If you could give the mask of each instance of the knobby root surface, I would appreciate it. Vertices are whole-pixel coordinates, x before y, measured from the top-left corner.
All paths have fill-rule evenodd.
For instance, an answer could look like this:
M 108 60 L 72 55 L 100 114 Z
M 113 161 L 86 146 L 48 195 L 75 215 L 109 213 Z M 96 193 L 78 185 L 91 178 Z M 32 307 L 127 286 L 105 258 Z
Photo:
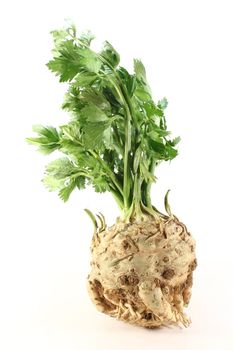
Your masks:
M 119 222 L 107 229 L 94 235 L 91 246 L 92 259 L 91 264 L 91 271 L 88 277 L 88 290 L 91 298 L 98 310 L 108 315 L 129 323 L 149 328 L 155 328 L 160 326 L 179 325 L 189 326 L 190 321 L 184 313 L 184 307 L 188 306 L 191 297 L 192 277 L 193 271 L 196 267 L 195 246 L 194 240 L 183 223 L 173 216 L 166 220 L 162 219 L 158 222 L 149 217 L 144 222 L 136 222 L 128 224 Z

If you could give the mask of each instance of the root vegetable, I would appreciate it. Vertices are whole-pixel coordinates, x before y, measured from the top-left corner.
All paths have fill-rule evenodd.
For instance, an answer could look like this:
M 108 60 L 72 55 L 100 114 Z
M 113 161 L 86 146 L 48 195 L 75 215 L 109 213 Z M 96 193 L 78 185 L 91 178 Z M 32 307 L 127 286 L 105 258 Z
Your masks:
M 92 255 L 91 272 L 88 278 L 88 289 L 92 300 L 99 310 L 109 315 L 130 323 L 150 328 L 157 327 L 161 325 L 177 324 L 181 323 L 186 327 L 189 323 L 189 319 L 185 316 L 183 308 L 188 305 L 191 292 L 192 280 L 192 273 L 196 266 L 196 260 L 194 251 L 195 243 L 187 229 L 176 217 L 172 216 L 159 222 L 149 216 L 144 222 L 137 221 L 127 224 L 120 222 L 94 236 L 91 247 Z
M 168 202 L 168 191 L 165 197 L 166 214 L 159 212 L 151 202 L 151 187 L 156 179 L 154 174 L 158 165 L 163 161 L 171 160 L 177 156 L 176 144 L 180 141 L 179 137 L 172 139 L 166 125 L 165 110 L 168 102 L 165 98 L 155 103 L 148 84 L 145 69 L 141 61 L 134 59 L 134 73 L 130 74 L 125 68 L 119 66 L 120 56 L 108 41 L 98 53 L 91 49 L 92 34 L 88 32 L 77 36 L 75 26 L 71 24 L 66 28 L 52 32 L 54 41 L 53 58 L 47 65 L 49 69 L 59 76 L 60 82 L 68 82 L 68 88 L 62 108 L 70 113 L 71 121 L 57 128 L 38 125 L 33 128 L 38 136 L 27 139 L 29 143 L 36 145 L 42 153 L 49 154 L 56 150 L 60 151 L 64 156 L 48 164 L 43 182 L 50 191 L 57 190 L 61 199 L 67 201 L 75 188 L 82 189 L 91 184 L 97 192 L 110 192 L 118 204 L 121 214 L 113 226 L 107 227 L 104 216 L 100 214 L 94 215 L 88 208 L 86 211 L 95 226 L 91 246 L 92 259 L 91 264 L 91 271 L 88 277 L 88 290 L 91 298 L 98 310 L 126 322 L 149 328 L 171 325 L 189 325 L 190 321 L 183 311 L 190 301 L 193 271 L 196 267 L 195 242 L 185 225 L 173 214 Z

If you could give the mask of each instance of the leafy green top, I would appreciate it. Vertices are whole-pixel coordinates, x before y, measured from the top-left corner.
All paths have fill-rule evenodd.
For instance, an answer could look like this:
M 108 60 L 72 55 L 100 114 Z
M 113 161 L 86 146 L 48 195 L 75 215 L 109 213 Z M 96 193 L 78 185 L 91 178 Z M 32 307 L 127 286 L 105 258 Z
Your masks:
M 170 133 L 167 129 L 164 111 L 168 103 L 165 98 L 155 103 L 152 98 L 150 88 L 147 81 L 145 68 L 140 60 L 134 60 L 134 73 L 130 74 L 125 68 L 119 66 L 120 56 L 109 42 L 105 42 L 100 52 L 93 51 L 90 46 L 93 39 L 92 33 L 87 32 L 77 37 L 75 28 L 72 24 L 66 29 L 52 31 L 54 41 L 53 58 L 46 66 L 59 77 L 60 82 L 68 82 L 68 88 L 62 108 L 70 113 L 70 121 L 57 129 L 49 126 L 35 126 L 33 130 L 37 133 L 37 137 L 27 139 L 29 143 L 36 145 L 42 153 L 47 154 L 57 150 L 63 153 L 63 157 L 52 162 L 46 167 L 46 174 L 43 181 L 49 190 L 58 190 L 61 198 L 66 202 L 71 193 L 76 187 L 83 189 L 87 185 L 91 184 L 97 192 L 110 191 L 121 209 L 124 218 L 140 217 L 145 214 L 157 215 L 156 210 L 151 204 L 150 191 L 151 185 L 155 180 L 154 169 L 162 161 L 172 160 L 177 154 L 175 147 L 180 138 L 169 139 Z

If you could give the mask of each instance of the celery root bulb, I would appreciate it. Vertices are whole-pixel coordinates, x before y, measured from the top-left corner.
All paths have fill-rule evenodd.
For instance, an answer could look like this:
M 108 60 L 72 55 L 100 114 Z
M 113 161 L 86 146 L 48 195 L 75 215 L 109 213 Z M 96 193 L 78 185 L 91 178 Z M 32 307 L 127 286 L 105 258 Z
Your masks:
M 91 298 L 98 310 L 111 316 L 129 323 L 149 328 L 154 328 L 174 324 L 188 326 L 190 322 L 184 313 L 184 307 L 188 305 L 191 296 L 192 274 L 196 266 L 195 247 L 195 242 L 185 226 L 175 216 L 157 221 L 153 218 L 149 217 L 144 221 L 129 223 L 118 222 L 113 226 L 94 235 L 91 247 L 92 258 L 91 265 L 91 271 L 88 277 L 88 290 Z
M 111 316 L 130 323 L 150 328 L 172 324 L 188 325 L 189 321 L 182 310 L 188 305 L 191 293 L 192 273 L 196 265 L 194 240 L 183 224 L 172 214 L 168 201 L 169 189 L 163 199 L 167 215 L 162 214 L 153 206 L 151 198 L 151 187 L 157 181 L 156 170 L 160 163 L 173 160 L 178 154 L 177 146 L 181 137 L 173 137 L 167 127 L 165 112 L 168 102 L 166 98 L 154 101 L 144 65 L 139 59 L 133 59 L 133 73 L 121 66 L 119 54 L 109 42 L 105 41 L 101 50 L 95 51 L 92 46 L 93 34 L 88 31 L 78 36 L 74 24 L 70 23 L 63 28 L 51 32 L 53 37 L 53 57 L 46 65 L 59 79 L 60 83 L 66 83 L 67 89 L 62 109 L 70 113 L 70 120 L 58 127 L 38 125 L 33 126 L 35 137 L 30 137 L 26 140 L 44 154 L 49 154 L 55 151 L 61 153 L 62 157 L 52 160 L 46 167 L 43 182 L 50 191 L 56 191 L 65 203 L 75 189 L 83 189 L 91 185 L 97 193 L 109 192 L 114 198 L 121 212 L 121 218 L 111 228 L 106 228 L 105 220 L 101 212 L 95 216 L 89 209 L 84 209 L 94 224 L 94 233 L 91 248 L 92 255 L 91 270 L 88 280 L 88 287 L 91 298 L 99 310 Z

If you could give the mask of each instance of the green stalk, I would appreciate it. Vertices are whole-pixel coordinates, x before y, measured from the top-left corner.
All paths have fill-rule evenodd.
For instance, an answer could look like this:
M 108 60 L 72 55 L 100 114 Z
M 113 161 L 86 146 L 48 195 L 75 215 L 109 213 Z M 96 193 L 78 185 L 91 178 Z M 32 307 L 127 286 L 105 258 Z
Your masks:
M 132 114 L 131 107 L 129 103 L 128 99 L 125 98 L 125 93 L 124 88 L 120 87 L 109 77 L 108 78 L 110 82 L 111 82 L 115 89 L 122 103 L 125 110 L 126 115 L 125 116 L 125 137 L 124 158 L 124 163 L 123 186 L 124 208 L 125 213 L 129 208 L 130 204 L 129 200 L 130 188 L 130 174 L 129 159 L 129 155 L 131 148 L 131 124 Z M 115 76 L 118 77 L 115 72 L 115 70 L 113 70 Z
M 141 202 L 141 189 L 142 179 L 141 179 L 139 174 L 137 173 L 134 180 L 134 194 L 133 199 L 135 207 L 135 214 L 137 219 L 140 219 L 142 217 Z
M 119 192 L 122 196 L 124 195 L 121 186 L 116 178 L 115 174 L 114 173 L 109 167 L 105 161 L 95 152 L 91 150 L 87 151 L 96 159 L 99 161 L 99 162 L 103 167 L 106 171 L 113 183 L 116 187 Z
M 117 126 L 116 126 L 114 122 L 112 125 L 114 131 L 114 135 L 116 140 L 118 144 L 117 150 L 122 156 L 124 152 L 122 144 L 122 141 L 119 134 Z
M 153 183 L 152 181 L 148 181 L 148 182 L 145 187 L 145 196 L 146 206 L 147 206 L 152 209 L 151 198 L 151 191 L 152 183 Z M 156 163 L 155 160 L 152 159 L 151 162 L 149 169 L 149 170 L 152 176 L 153 174 L 154 176 L 154 171 Z
M 102 166 L 105 170 L 109 176 L 111 180 L 122 197 L 123 197 L 123 192 L 121 184 L 119 182 L 116 177 L 114 173 L 109 167 L 107 163 L 99 156 L 99 154 L 92 150 L 88 150 L 88 153 L 94 157 Z M 73 142 L 77 144 L 82 146 L 83 148 L 83 144 L 77 140 L 76 139 L 74 140 L 72 139 Z
M 106 60 L 102 56 L 97 54 L 98 58 L 111 69 L 118 81 L 120 81 L 120 86 L 118 86 L 114 80 L 109 76 L 106 77 L 111 83 L 114 87 L 122 103 L 125 110 L 126 115 L 125 126 L 125 137 L 124 160 L 124 174 L 123 187 L 124 207 L 125 212 L 129 208 L 130 202 L 129 204 L 130 184 L 130 179 L 129 158 L 129 154 L 131 146 L 131 115 L 133 115 L 132 111 L 132 107 L 126 92 L 122 85 L 119 77 L 116 73 L 115 68 Z M 92 51 L 89 46 L 88 49 Z M 75 39 L 80 42 L 76 37 Z
M 124 206 L 125 210 L 127 210 L 129 206 L 130 183 L 129 178 L 129 155 L 131 144 L 131 130 L 130 117 L 128 113 L 127 114 L 125 124 L 125 139 L 124 158 L 124 163 L 123 188 L 124 202 Z
M 124 206 L 124 202 L 122 196 L 120 196 L 119 192 L 115 189 L 111 187 L 110 191 L 118 205 L 121 211 L 122 209 L 123 211 Z

